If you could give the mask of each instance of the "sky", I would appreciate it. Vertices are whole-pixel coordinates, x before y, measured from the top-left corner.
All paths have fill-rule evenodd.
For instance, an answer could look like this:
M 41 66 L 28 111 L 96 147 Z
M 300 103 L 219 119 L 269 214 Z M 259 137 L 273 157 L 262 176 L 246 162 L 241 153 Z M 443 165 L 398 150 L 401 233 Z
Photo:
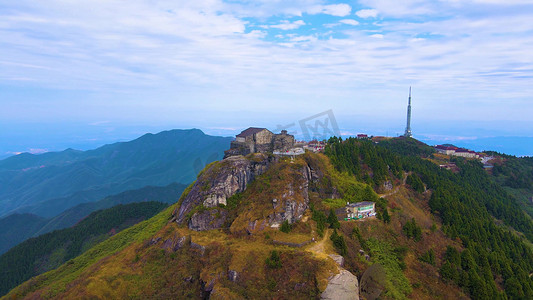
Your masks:
M 533 137 L 533 0 L 371 0 L 349 1 L 292 0 L 197 0 L 193 1 L 117 0 L 80 0 L 16 1 L 0 0 L 0 156 L 25 151 L 40 152 L 70 147 L 87 148 L 114 141 L 131 139 L 143 133 L 175 128 L 199 128 L 210 134 L 230 136 L 249 126 L 261 126 L 274 130 L 290 124 L 300 134 L 299 121 L 327 111 L 334 113 L 340 133 L 346 136 L 361 133 L 396 136 L 404 132 L 408 91 L 412 86 L 413 112 L 412 128 L 414 137 L 429 142 L 478 140 L 503 136 Z M 533 149 L 526 149 L 518 154 L 533 154 Z

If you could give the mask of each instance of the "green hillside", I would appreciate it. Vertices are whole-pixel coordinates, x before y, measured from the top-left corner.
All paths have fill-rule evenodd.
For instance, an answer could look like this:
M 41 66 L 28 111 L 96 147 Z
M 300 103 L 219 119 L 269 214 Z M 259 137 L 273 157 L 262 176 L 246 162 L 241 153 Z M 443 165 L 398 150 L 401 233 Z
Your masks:
M 22 282 L 32 277 L 56 268 L 65 262 L 79 255 L 99 243 L 114 235 L 122 230 L 150 217 L 164 209 L 168 204 L 157 202 L 143 202 L 124 205 L 121 204 L 108 209 L 94 212 L 74 227 L 55 231 L 28 240 L 11 249 L 0 257 L 0 294 L 2 295 Z
M 14 214 L 0 219 L 0 254 L 2 254 L 14 246 L 27 239 L 56 230 L 71 227 L 90 214 L 91 212 L 112 207 L 119 204 L 125 204 L 137 202 L 156 201 L 170 204 L 175 202 L 187 186 L 179 183 L 173 183 L 163 187 L 148 186 L 140 189 L 123 192 L 116 195 L 109 196 L 98 201 L 80 204 L 73 207 L 52 218 L 47 219 L 31 214 Z
M 533 255 L 531 249 L 525 244 L 533 241 L 533 221 L 522 212 L 516 199 L 500 186 L 493 183 L 489 175 L 478 161 L 459 159 L 455 160 L 461 172 L 455 173 L 441 169 L 429 160 L 418 156 L 397 155 L 411 148 L 412 139 L 397 139 L 395 143 L 385 142 L 385 147 L 375 146 L 370 143 L 350 139 L 341 143 L 335 142 L 326 150 L 338 167 L 357 165 L 366 164 L 373 170 L 377 167 L 386 165 L 392 170 L 401 169 L 417 175 L 432 194 L 428 202 L 431 212 L 442 220 L 442 231 L 452 239 L 460 239 L 462 251 L 452 247 L 446 250 L 443 256 L 439 271 L 443 279 L 454 282 L 461 287 L 475 299 L 533 299 L 533 281 L 529 275 L 533 270 Z M 514 234 L 507 228 L 513 228 L 522 234 L 518 235 Z M 371 158 L 359 161 L 353 157 L 365 157 Z M 430 158 L 429 153 L 419 152 L 424 156 Z M 381 178 L 378 184 L 388 178 Z
M 135 140 L 107 145 L 94 150 L 86 151 L 66 150 L 62 152 L 34 155 L 26 153 L 14 156 L 0 161 L 0 217 L 14 212 L 30 213 L 44 217 L 53 217 L 67 209 L 81 203 L 96 201 L 110 195 L 150 185 L 155 186 L 164 186 L 173 182 L 186 183 L 193 181 L 198 171 L 207 163 L 223 157 L 223 151 L 229 147 L 230 138 L 209 136 L 197 129 L 165 131 L 157 134 L 147 134 Z
M 501 154 L 494 152 L 489 153 L 493 155 L 497 158 L 492 161 L 494 165 L 491 171 L 495 182 L 503 186 L 506 190 L 517 198 L 525 211 L 533 218 L 533 157 L 518 157 Z

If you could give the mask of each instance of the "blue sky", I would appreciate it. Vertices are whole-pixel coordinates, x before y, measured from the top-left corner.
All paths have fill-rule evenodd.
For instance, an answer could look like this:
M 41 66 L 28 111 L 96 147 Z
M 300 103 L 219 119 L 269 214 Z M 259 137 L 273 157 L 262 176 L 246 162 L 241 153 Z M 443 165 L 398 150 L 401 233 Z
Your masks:
M 0 1 L 0 144 L 6 145 L 0 151 L 26 151 L 31 148 L 54 147 L 53 143 L 36 142 L 47 138 L 79 144 L 101 143 L 134 137 L 138 133 L 162 129 L 198 127 L 211 134 L 231 135 L 248 125 L 276 127 L 332 108 L 343 134 L 363 133 L 396 135 L 404 130 L 408 86 L 413 86 L 413 132 L 415 137 L 428 140 L 467 139 L 495 136 L 533 136 L 533 1 L 509 0 L 448 0 L 432 1 L 410 0 L 372 0 L 350 1 L 287 0 L 103 1 L 29 1 Z M 80 130 L 75 137 L 67 127 Z

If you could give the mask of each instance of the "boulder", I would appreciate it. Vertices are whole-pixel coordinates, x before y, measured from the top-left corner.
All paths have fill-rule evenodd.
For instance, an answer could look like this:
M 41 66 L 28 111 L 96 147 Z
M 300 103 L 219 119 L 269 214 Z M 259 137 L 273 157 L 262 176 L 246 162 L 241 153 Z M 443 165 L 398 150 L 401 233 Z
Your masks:
M 329 282 L 325 290 L 321 295 L 321 299 L 348 300 L 359 300 L 359 289 L 357 277 L 345 269 L 341 269 L 340 273 L 332 277 Z
M 343 267 L 344 265 L 344 257 L 340 255 L 334 254 L 330 254 L 329 256 L 336 262 L 339 267 Z

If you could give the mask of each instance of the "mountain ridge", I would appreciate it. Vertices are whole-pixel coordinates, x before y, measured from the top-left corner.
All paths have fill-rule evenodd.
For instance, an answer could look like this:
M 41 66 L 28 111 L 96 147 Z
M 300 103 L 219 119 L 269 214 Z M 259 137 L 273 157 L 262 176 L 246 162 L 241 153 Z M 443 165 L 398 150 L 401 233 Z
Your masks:
M 175 130 L 164 131 L 157 134 L 146 134 L 134 140 L 106 145 L 93 150 L 84 151 L 72 150 L 37 155 L 29 154 L 21 154 L 0 161 L 0 200 L 1 204 L 0 217 L 13 212 L 30 212 L 41 216 L 50 217 L 67 208 L 82 202 L 94 201 L 108 195 L 148 185 L 163 186 L 175 181 L 187 184 L 194 180 L 198 167 L 193 164 L 198 163 L 200 169 L 207 163 L 222 157 L 223 150 L 227 148 L 231 138 L 209 136 L 197 129 Z

